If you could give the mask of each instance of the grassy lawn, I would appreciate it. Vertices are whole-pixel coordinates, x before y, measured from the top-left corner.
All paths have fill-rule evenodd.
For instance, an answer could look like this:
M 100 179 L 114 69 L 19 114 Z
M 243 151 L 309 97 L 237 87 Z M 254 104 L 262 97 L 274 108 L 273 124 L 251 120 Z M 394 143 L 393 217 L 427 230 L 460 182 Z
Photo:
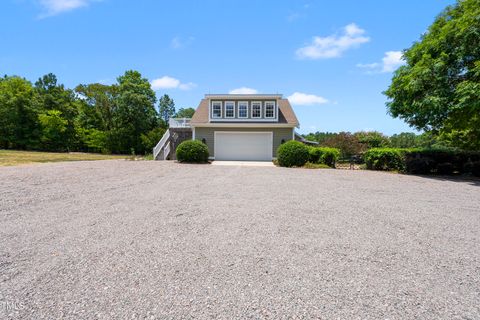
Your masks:
M 80 153 L 76 152 L 72 153 L 63 153 L 43 152 L 27 151 L 5 150 L 0 150 L 0 166 L 12 166 L 33 163 L 55 162 L 70 161 L 85 161 L 98 160 L 121 159 L 125 159 L 129 156 L 121 155 L 108 155 L 89 153 Z

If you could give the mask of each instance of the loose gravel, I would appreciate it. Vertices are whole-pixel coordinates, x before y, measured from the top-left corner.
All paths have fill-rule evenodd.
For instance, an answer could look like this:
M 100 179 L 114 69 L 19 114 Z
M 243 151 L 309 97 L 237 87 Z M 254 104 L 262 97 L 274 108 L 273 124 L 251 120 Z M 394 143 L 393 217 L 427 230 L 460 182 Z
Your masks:
M 480 182 L 409 176 L 377 172 L 336 170 L 316 170 L 233 166 L 185 165 L 169 162 L 113 161 L 62 163 L 0 168 L 0 319 L 238 319 L 242 318 L 263 319 L 480 319 Z

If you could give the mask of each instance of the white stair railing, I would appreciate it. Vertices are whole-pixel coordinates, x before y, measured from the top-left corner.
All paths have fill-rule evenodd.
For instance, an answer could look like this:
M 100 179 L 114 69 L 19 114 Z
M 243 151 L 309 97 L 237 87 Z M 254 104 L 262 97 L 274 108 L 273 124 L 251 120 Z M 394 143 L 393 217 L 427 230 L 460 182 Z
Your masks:
M 170 137 L 170 133 L 168 129 L 167 130 L 155 147 L 153 149 L 153 158 L 156 160 L 161 151 L 165 146 L 166 143 Z
M 171 149 L 171 144 L 172 143 L 168 142 L 164 149 L 163 156 L 163 160 L 167 160 L 168 157 L 170 153 Z

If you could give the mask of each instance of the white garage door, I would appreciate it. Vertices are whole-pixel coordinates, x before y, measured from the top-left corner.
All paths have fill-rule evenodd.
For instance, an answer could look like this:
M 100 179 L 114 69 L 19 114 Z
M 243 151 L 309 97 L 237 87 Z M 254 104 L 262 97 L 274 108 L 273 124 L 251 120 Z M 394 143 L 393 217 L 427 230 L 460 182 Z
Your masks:
M 255 161 L 272 161 L 272 156 L 273 132 L 223 132 L 215 131 L 214 144 L 215 160 L 232 160 Z

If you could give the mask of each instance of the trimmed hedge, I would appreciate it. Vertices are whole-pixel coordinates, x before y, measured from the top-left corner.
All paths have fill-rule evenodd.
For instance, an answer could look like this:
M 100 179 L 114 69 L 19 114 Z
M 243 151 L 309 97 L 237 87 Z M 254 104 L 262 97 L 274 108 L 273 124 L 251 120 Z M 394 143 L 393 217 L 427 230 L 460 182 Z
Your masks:
M 372 170 L 393 170 L 402 171 L 404 168 L 403 152 L 402 149 L 390 148 L 372 148 L 364 153 L 364 158 L 367 169 Z
M 279 146 L 277 150 L 277 156 L 278 164 L 283 167 L 300 167 L 304 165 L 308 161 L 309 157 L 309 151 L 308 147 L 304 144 L 298 141 L 292 140 L 284 143 Z
M 407 149 L 385 148 L 374 148 L 367 151 L 364 155 L 364 159 L 368 169 L 375 170 L 396 170 L 414 174 L 437 174 L 448 175 L 456 173 L 463 174 L 471 174 L 480 176 L 480 152 L 431 149 Z
M 340 156 L 340 150 L 336 148 L 324 147 L 314 147 L 312 146 L 308 148 L 309 156 L 308 162 L 316 164 L 324 164 L 332 168 L 335 168 L 335 165 Z
M 207 145 L 206 145 L 200 141 L 196 140 L 187 140 L 179 144 L 176 150 L 176 157 L 179 162 L 198 163 L 204 163 L 208 162 L 209 153 Z
M 442 174 L 451 174 L 455 172 L 463 174 L 474 174 L 475 162 L 480 161 L 480 152 L 443 150 L 431 149 L 416 149 L 408 151 L 405 155 L 406 171 L 410 173 L 427 174 L 437 173 Z
M 469 167 L 470 167 L 470 171 L 474 176 L 479 177 L 480 177 L 480 161 L 476 161 L 476 162 L 471 163 Z

